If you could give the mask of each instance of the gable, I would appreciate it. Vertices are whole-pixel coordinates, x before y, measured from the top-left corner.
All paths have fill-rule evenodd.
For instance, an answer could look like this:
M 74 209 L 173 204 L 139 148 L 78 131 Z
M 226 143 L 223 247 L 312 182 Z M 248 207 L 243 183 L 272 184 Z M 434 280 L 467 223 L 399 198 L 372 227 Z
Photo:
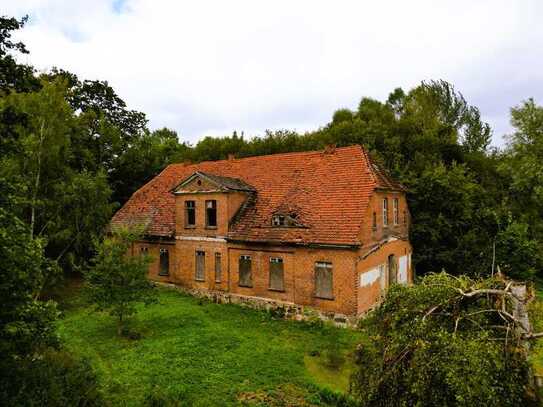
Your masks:
M 206 192 L 217 192 L 222 190 L 217 184 L 202 176 L 201 174 L 195 173 L 185 180 L 178 186 L 172 191 L 176 194 L 183 193 Z
M 254 188 L 244 182 L 240 179 L 231 177 L 221 176 L 201 172 L 197 171 L 184 180 L 172 190 L 176 194 L 198 192 L 220 192 L 235 191 L 254 192 Z
M 250 188 L 254 192 L 238 212 L 231 223 L 228 238 L 235 241 L 344 245 L 354 246 L 360 244 L 359 233 L 370 197 L 377 185 L 377 179 L 371 168 L 366 154 L 360 146 L 337 148 L 331 154 L 320 151 L 280 154 L 210 162 L 189 165 L 175 164 L 169 166 L 150 182 L 138 190 L 114 216 L 112 223 L 124 223 L 143 213 L 149 214 L 150 222 L 146 233 L 159 236 L 173 236 L 175 229 L 175 203 L 174 190 L 196 190 L 218 185 L 227 188 Z M 271 220 L 274 213 L 294 210 L 298 215 L 304 227 L 277 228 L 272 226 Z M 196 173 L 202 174 L 202 185 L 197 185 L 197 178 L 188 179 Z

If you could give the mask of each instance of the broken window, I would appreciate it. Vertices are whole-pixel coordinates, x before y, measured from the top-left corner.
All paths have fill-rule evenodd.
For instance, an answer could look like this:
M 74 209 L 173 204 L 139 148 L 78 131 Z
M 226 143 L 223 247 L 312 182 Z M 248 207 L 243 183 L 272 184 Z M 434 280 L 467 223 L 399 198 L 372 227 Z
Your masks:
M 159 270 L 159 275 L 162 276 L 168 276 L 169 274 L 169 252 L 167 248 L 160 248 Z
M 286 219 L 284 215 L 273 215 L 272 218 L 272 226 L 285 226 L 286 222 Z
M 196 222 L 195 203 L 195 201 L 185 201 L 185 227 L 191 227 L 195 226 Z
M 206 203 L 206 227 L 217 227 L 217 205 L 216 200 L 207 200 Z
M 320 298 L 329 299 L 333 299 L 333 284 L 332 263 L 328 262 L 315 262 L 315 296 Z
M 383 201 L 383 226 L 388 226 L 388 198 L 384 198 Z
M 222 272 L 221 259 L 221 254 L 220 252 L 216 252 L 215 255 L 215 282 L 221 282 L 222 276 L 221 277 Z
M 273 290 L 284 291 L 284 274 L 283 259 L 278 257 L 270 257 L 269 280 L 269 288 Z
M 394 198 L 393 201 L 393 217 L 394 225 L 398 225 L 399 223 L 399 200 L 398 198 Z
M 251 256 L 245 255 L 241 255 L 239 259 L 239 286 L 246 287 L 252 287 L 252 271 Z
M 205 281 L 205 252 L 203 251 L 196 251 L 195 275 L 195 280 L 200 281 Z

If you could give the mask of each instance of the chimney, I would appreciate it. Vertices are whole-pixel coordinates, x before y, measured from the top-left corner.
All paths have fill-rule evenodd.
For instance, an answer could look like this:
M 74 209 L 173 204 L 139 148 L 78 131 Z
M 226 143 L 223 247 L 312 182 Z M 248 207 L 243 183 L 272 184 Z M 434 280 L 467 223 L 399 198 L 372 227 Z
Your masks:
M 233 161 L 235 159 L 235 155 L 233 153 L 229 153 L 228 156 L 228 161 Z
M 324 154 L 334 154 L 336 149 L 336 144 L 330 144 L 326 146 L 324 150 Z

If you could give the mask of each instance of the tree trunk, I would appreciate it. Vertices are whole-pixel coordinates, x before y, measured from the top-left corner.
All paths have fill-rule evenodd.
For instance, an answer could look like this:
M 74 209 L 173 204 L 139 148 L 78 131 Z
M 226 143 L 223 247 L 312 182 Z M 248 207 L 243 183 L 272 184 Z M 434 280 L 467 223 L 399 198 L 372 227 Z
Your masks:
M 40 127 L 39 142 L 38 146 L 37 163 L 37 169 L 36 176 L 34 181 L 34 185 L 31 202 L 31 213 L 30 232 L 31 240 L 34 236 L 35 223 L 36 213 L 36 204 L 41 174 L 41 160 L 42 148 L 44 137 L 44 124 L 43 120 Z

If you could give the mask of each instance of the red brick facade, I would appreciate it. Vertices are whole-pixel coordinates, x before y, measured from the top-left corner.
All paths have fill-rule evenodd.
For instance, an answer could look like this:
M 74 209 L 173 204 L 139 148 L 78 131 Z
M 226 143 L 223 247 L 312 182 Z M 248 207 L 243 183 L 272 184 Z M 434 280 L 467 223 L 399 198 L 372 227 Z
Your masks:
M 154 259 L 149 271 L 150 278 L 157 281 L 169 282 L 189 288 L 227 292 L 240 295 L 261 297 L 314 307 L 320 310 L 350 315 L 363 313 L 375 305 L 384 289 L 394 280 L 403 283 L 412 282 L 411 249 L 408 239 L 409 217 L 404 188 L 392 180 L 374 164 L 359 146 L 323 152 L 285 154 L 184 166 L 170 167 L 133 195 L 129 202 L 115 215 L 112 225 L 146 222 L 148 237 L 134 245 L 133 254 L 146 250 Z M 213 201 L 217 226 L 206 225 L 206 208 Z M 195 225 L 187 224 L 187 200 L 194 209 Z M 272 217 L 282 215 L 285 224 L 273 225 Z M 324 296 L 318 292 L 329 288 L 331 293 Z M 324 264 L 326 271 L 316 270 Z

